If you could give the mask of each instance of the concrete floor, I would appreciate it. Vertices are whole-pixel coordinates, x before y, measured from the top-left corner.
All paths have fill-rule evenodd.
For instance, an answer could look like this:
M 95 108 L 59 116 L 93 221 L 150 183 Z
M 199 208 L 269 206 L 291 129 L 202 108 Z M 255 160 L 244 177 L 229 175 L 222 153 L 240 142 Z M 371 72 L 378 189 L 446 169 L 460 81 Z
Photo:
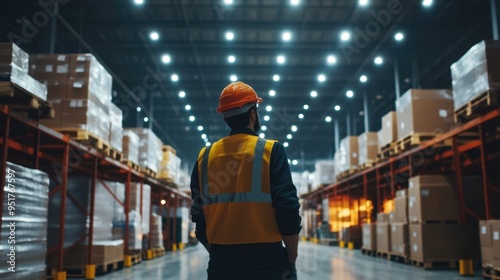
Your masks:
M 419 280 L 446 280 L 469 279 L 482 279 L 478 270 L 475 277 L 458 277 L 458 271 L 427 271 L 409 266 L 362 255 L 360 250 L 351 251 L 338 248 L 301 242 L 299 248 L 299 257 L 297 263 L 298 274 L 300 280 L 321 280 L 325 279 L 346 280 L 392 279 Z M 198 245 L 179 252 L 168 252 L 166 256 L 134 266 L 130 268 L 108 274 L 97 279 L 141 280 L 199 280 L 206 279 L 206 271 L 208 260 L 208 254 L 202 246 Z

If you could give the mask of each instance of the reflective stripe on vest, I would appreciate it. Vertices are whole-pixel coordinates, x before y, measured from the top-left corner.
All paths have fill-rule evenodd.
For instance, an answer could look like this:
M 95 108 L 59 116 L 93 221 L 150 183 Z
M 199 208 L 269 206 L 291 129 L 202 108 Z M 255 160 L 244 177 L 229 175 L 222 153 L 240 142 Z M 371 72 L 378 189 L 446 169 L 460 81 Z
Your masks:
M 202 175 L 201 180 L 203 190 L 202 193 L 204 204 L 204 206 L 219 203 L 244 202 L 261 202 L 272 203 L 271 193 L 263 193 L 261 190 L 262 174 L 262 170 L 265 145 L 266 145 L 266 140 L 259 138 L 257 141 L 254 153 L 252 172 L 252 176 L 251 191 L 244 193 L 234 193 L 210 194 L 209 190 L 208 169 L 208 161 L 211 147 L 207 147 L 204 152 L 203 155 L 201 170 Z

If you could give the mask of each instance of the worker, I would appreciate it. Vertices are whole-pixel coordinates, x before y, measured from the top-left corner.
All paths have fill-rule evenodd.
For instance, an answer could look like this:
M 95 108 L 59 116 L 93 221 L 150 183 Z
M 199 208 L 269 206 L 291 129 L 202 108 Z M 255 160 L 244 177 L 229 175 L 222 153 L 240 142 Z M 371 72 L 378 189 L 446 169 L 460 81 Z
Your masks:
M 191 208 L 192 221 L 196 224 L 196 236 L 209 252 L 210 258 L 207 271 L 209 280 L 234 280 L 247 279 L 270 280 L 297 279 L 295 264 L 298 254 L 298 235 L 301 229 L 301 219 L 299 215 L 299 204 L 296 188 L 292 182 L 290 169 L 284 147 L 276 141 L 259 138 L 256 133 L 261 129 L 257 106 L 263 101 L 251 87 L 241 81 L 230 84 L 221 91 L 217 112 L 222 114 L 226 123 L 231 129 L 230 135 L 217 141 L 212 145 L 201 150 L 191 176 L 191 186 L 193 204 Z

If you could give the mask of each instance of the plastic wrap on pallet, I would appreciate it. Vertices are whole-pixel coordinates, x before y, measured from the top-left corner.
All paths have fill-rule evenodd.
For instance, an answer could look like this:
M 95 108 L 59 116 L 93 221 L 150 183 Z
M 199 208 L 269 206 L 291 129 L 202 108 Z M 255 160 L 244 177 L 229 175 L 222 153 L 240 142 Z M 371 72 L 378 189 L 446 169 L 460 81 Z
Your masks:
M 358 141 L 357 137 L 353 136 L 349 136 L 341 140 L 340 147 L 338 152 L 336 166 L 340 173 L 348 170 L 356 168 L 358 165 Z
M 7 175 L 5 179 L 2 224 L 3 226 L 1 234 L 0 253 L 0 261 L 3 267 L 0 271 L 0 279 L 43 279 L 46 270 L 45 259 L 47 248 L 47 225 L 48 205 L 49 179 L 47 174 L 43 172 L 7 162 Z M 14 209 L 9 210 L 9 202 Z M 11 250 L 11 246 L 15 247 L 15 251 Z M 8 268 L 13 267 L 14 273 Z M 10 216 L 10 211 L 15 214 Z M 11 241 L 15 239 L 15 244 Z
M 146 167 L 155 172 L 158 172 L 159 160 L 160 157 L 158 153 L 162 151 L 159 145 L 161 142 L 152 130 L 144 128 L 131 128 L 131 130 L 136 133 L 139 137 L 139 165 Z
M 409 89 L 406 93 L 396 100 L 396 105 L 398 128 L 398 141 L 413 134 L 433 134 L 444 133 L 450 130 L 455 124 L 453 114 L 453 98 L 450 90 L 440 89 Z
M 160 168 L 159 172 L 158 177 L 162 179 L 167 179 L 171 180 L 177 184 L 179 183 L 179 175 L 181 167 L 181 159 L 171 150 L 167 149 L 163 149 L 163 158 L 160 164 Z
M 475 45 L 455 63 L 451 65 L 454 105 L 455 110 L 459 109 L 475 98 L 488 91 L 500 89 L 500 66 L 497 65 L 500 58 L 500 41 L 483 41 Z
M 122 110 L 112 102 L 109 102 L 109 113 L 110 121 L 109 142 L 111 147 L 121 152 L 122 152 L 123 140 L 123 126 L 122 128 L 123 115 Z
M 142 232 L 145 234 L 149 233 L 150 214 L 151 202 L 151 186 L 143 183 L 142 200 Z M 141 185 L 138 183 L 131 183 L 130 188 L 130 210 L 134 210 L 140 213 L 141 205 Z
M 377 160 L 378 146 L 378 136 L 376 132 L 366 132 L 358 136 L 358 143 L 359 157 L 358 164 L 360 165 L 371 162 L 375 162 Z
M 164 247 L 163 240 L 162 221 L 161 216 L 160 216 L 153 212 L 151 221 L 152 225 L 152 231 L 150 235 L 151 237 L 152 244 L 152 248 L 162 248 Z
M 316 184 L 321 185 L 328 185 L 334 183 L 335 181 L 334 172 L 335 174 L 335 162 L 332 160 L 319 160 L 315 162 L 315 178 Z
M 142 225 L 140 213 L 134 210 L 129 212 L 129 239 L 128 241 L 129 249 L 134 250 L 142 250 Z M 120 221 L 113 221 L 112 236 L 112 240 L 117 240 L 124 239 L 125 231 L 125 220 Z
M 129 129 L 124 129 L 123 132 L 123 145 L 122 143 L 124 157 L 128 160 L 133 161 L 131 162 L 138 163 L 139 161 L 139 143 L 140 139 L 138 135 L 133 131 Z

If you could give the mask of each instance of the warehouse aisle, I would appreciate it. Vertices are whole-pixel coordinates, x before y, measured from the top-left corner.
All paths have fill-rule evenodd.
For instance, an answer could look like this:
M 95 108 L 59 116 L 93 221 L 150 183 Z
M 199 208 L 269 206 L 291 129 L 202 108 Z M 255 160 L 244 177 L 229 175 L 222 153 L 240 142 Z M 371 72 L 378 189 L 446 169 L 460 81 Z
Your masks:
M 304 280 L 312 279 L 317 280 L 327 279 L 354 280 L 384 279 L 427 280 L 452 280 L 461 279 L 456 271 L 426 271 L 395 263 L 362 255 L 359 250 L 353 251 L 301 242 L 299 250 L 300 256 L 297 263 L 299 274 L 299 279 Z M 206 279 L 206 268 L 208 260 L 208 255 L 202 246 L 198 245 L 180 252 L 168 253 L 165 257 L 146 262 L 134 267 L 103 276 L 97 279 L 148 280 L 189 280 Z M 483 279 L 479 276 L 463 278 L 464 279 Z

